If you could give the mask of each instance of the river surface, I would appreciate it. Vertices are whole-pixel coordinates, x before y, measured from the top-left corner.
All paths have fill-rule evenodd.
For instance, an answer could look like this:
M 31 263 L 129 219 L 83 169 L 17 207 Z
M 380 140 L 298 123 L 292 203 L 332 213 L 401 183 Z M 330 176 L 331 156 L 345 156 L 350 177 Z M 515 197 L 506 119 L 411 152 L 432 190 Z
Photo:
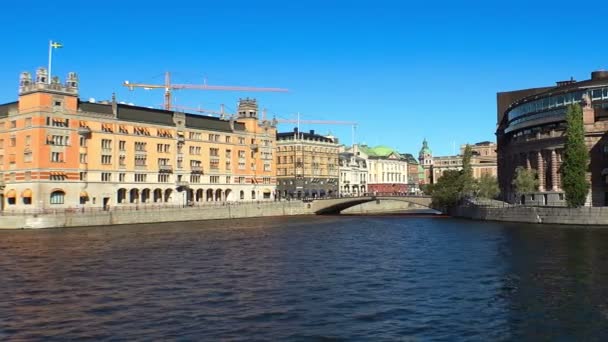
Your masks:
M 443 218 L 401 216 L 339 217 L 293 217 L 29 231 L 0 231 L 0 340 L 135 340 L 336 341 L 349 340 L 389 341 L 470 340 L 475 341 L 526 340 L 591 341 L 608 340 L 608 230 L 481 222 Z

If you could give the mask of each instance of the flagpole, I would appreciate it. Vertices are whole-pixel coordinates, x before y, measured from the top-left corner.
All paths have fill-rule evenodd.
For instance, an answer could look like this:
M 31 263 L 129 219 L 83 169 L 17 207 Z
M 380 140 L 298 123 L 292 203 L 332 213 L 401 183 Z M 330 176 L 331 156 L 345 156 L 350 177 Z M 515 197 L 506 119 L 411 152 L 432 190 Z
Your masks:
M 52 44 L 52 40 L 50 40 L 49 43 L 48 63 L 48 70 L 47 83 L 50 84 L 51 82 L 51 75 L 52 57 L 52 48 L 53 50 Z

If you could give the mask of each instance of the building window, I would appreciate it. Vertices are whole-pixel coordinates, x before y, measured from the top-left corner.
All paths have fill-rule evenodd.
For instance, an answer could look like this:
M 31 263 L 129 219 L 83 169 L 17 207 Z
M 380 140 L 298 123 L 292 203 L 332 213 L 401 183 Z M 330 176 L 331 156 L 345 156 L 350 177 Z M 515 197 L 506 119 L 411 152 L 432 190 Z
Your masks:
M 111 150 L 112 146 L 112 140 L 108 139 L 102 139 L 101 142 L 101 146 L 103 150 Z
M 87 179 L 87 172 L 81 172 L 80 171 L 79 176 L 80 181 L 86 181 Z
M 225 138 L 225 142 L 227 143 L 231 143 L 231 137 L 230 136 L 226 136 Z
M 147 164 L 147 157 L 145 156 L 135 156 L 135 166 L 146 166 Z
M 190 175 L 190 182 L 193 183 L 200 183 L 200 177 L 201 179 L 200 175 L 196 175 L 192 174 L 194 175 Z
M 79 141 L 81 147 L 86 147 L 87 145 L 87 141 L 86 137 L 82 136 L 80 136 Z
M 126 174 L 124 173 L 119 173 L 119 182 L 125 182 Z
M 10 120 L 10 127 L 11 129 L 16 128 L 16 120 L 12 120 L 11 122 Z
M 56 181 L 65 181 L 67 175 L 59 173 L 57 174 L 51 174 L 49 178 L 49 180 Z
M 50 204 L 64 204 L 65 197 L 65 193 L 64 192 L 60 190 L 55 190 L 57 191 L 53 191 L 50 196 Z
M 217 176 L 210 176 L 210 183 L 214 184 L 218 184 L 219 182 L 219 178 L 221 177 Z
M 27 162 L 32 162 L 32 151 L 28 149 L 27 148 L 24 152 L 24 162 L 29 163 Z
M 107 165 L 111 164 L 111 161 L 112 155 L 102 155 L 101 158 L 101 163 L 105 165 Z
M 230 176 L 226 176 L 225 180 L 225 184 L 230 184 L 231 182 L 231 178 Z
M 147 143 L 143 142 L 135 142 L 135 151 L 145 152 L 146 151 L 146 147 Z
M 134 178 L 135 182 L 146 182 L 147 176 L 147 174 L 144 174 L 136 173 Z
M 121 151 L 125 151 L 126 149 L 126 141 L 120 140 L 119 143 L 119 150 Z
M 28 134 L 25 138 L 25 146 L 29 146 L 31 143 L 31 136 L 29 135 Z
M 51 152 L 51 162 L 63 162 L 63 153 L 57 152 Z
M 11 136 L 9 142 L 9 146 L 11 147 L 15 147 L 16 145 L 16 136 Z
M 210 168 L 211 169 L 215 170 L 219 169 L 219 160 L 217 159 L 212 159 L 209 164 Z
M 170 175 L 168 174 L 158 174 L 158 182 L 161 183 L 165 183 L 169 182 L 169 179 Z
M 101 181 L 104 182 L 110 182 L 112 181 L 111 176 L 113 174 L 109 173 L 104 173 L 106 172 L 102 173 L 101 174 Z
M 87 154 L 85 153 L 80 153 L 80 163 L 85 164 L 87 163 L 88 159 Z

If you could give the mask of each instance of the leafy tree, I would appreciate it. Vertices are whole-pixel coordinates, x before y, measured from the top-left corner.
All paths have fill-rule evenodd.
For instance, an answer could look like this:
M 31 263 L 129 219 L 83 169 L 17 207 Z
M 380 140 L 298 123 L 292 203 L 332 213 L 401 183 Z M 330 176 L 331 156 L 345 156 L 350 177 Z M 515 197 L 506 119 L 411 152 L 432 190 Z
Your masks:
M 460 199 L 460 195 L 463 189 L 462 172 L 454 170 L 449 170 L 444 172 L 437 182 L 431 186 L 427 187 L 427 190 L 431 196 L 433 206 L 437 208 L 447 208 L 456 205 Z
M 493 199 L 497 197 L 500 192 L 499 186 L 496 177 L 488 174 L 483 174 L 480 178 L 478 184 L 478 193 L 477 191 L 478 196 L 484 198 Z
M 531 169 L 529 170 L 521 166 L 518 166 L 515 171 L 515 175 L 512 184 L 515 188 L 515 192 L 519 195 L 536 191 L 538 187 L 539 183 L 536 170 Z
M 585 204 L 586 199 L 589 189 L 589 184 L 586 179 L 586 172 L 589 161 L 589 156 L 587 148 L 584 141 L 584 130 L 582 109 L 579 104 L 568 106 L 566 117 L 567 124 L 564 157 L 564 161 L 562 166 L 563 182 L 563 187 L 566 197 L 566 202 L 569 207 L 579 207 Z
M 471 164 L 472 150 L 471 145 L 467 144 L 464 151 L 463 156 L 463 165 L 461 175 L 462 188 L 461 195 L 462 197 L 471 196 L 474 192 L 476 186 L 476 182 L 473 176 L 473 172 Z

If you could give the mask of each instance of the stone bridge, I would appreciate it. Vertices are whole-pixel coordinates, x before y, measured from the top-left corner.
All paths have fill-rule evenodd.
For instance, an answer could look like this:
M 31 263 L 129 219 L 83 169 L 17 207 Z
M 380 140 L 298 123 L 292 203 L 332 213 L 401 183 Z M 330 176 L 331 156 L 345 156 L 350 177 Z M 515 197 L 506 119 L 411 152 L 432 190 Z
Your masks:
M 386 201 L 386 200 L 407 202 L 433 209 L 431 206 L 431 196 L 396 196 L 373 196 L 353 197 L 349 197 L 325 199 L 318 199 L 313 201 L 310 207 L 314 213 L 319 215 L 326 214 L 336 214 L 345 209 L 361 204 L 374 201 Z

